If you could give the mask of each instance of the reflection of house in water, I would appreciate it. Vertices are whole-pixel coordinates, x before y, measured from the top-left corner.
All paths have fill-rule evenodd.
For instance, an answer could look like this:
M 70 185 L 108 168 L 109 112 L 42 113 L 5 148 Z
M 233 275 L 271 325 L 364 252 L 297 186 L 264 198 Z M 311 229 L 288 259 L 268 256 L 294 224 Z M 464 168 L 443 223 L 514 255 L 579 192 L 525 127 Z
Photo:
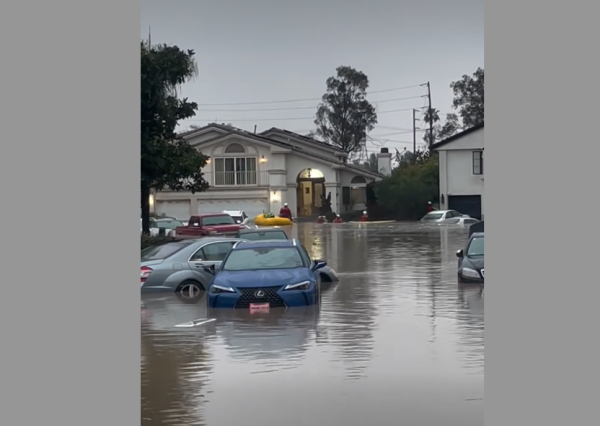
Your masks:
M 479 373 L 483 373 L 484 366 L 484 299 L 479 286 L 471 286 L 460 289 L 459 296 L 460 302 L 464 310 L 462 315 L 459 315 L 459 351 L 464 357 L 465 367 Z

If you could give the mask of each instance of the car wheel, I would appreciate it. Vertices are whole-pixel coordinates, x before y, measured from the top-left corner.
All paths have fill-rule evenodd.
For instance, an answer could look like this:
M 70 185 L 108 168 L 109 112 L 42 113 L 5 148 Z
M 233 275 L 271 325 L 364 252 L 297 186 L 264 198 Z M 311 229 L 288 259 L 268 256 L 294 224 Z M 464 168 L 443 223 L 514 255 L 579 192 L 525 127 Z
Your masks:
M 189 302 L 195 302 L 201 299 L 205 291 L 203 286 L 199 282 L 192 280 L 186 280 L 180 284 L 177 288 L 176 293 L 179 298 L 184 301 Z

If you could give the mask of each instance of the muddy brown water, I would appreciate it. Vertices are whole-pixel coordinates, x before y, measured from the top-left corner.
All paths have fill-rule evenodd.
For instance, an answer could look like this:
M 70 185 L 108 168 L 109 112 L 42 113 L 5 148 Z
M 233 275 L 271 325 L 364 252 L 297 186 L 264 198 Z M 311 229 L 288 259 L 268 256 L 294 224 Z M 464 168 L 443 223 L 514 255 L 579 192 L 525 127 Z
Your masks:
M 321 308 L 272 311 L 268 314 L 251 315 L 247 312 L 223 312 L 209 319 L 204 303 L 191 305 L 169 296 L 143 297 L 141 341 L 141 405 L 142 425 L 254 425 L 273 426 L 320 425 L 483 426 L 484 380 L 484 296 L 479 286 L 458 286 L 456 275 L 456 250 L 462 248 L 468 237 L 467 228 L 398 224 L 295 225 L 289 232 L 301 239 L 314 258 L 325 259 L 340 275 L 340 283 L 325 287 Z M 193 327 L 174 327 L 190 320 L 213 320 Z

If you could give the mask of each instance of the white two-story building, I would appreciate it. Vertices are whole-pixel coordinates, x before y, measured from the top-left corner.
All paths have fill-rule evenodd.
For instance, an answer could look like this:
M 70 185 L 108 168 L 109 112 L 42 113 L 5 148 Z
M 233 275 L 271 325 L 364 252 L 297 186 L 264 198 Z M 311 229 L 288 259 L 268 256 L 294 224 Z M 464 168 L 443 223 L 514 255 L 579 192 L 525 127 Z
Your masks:
M 482 220 L 484 216 L 484 163 L 483 159 L 484 147 L 484 125 L 483 123 L 437 143 L 431 147 L 439 153 L 440 209 L 452 209 Z
M 369 183 L 380 179 L 391 170 L 391 153 L 378 154 L 381 174 L 371 172 L 361 167 L 347 164 L 347 154 L 341 150 L 328 144 L 281 129 L 273 128 L 259 134 L 255 134 L 224 125 L 211 124 L 205 127 L 186 132 L 181 136 L 210 159 L 203 171 L 210 188 L 205 192 L 193 194 L 186 192 L 159 191 L 151 197 L 151 207 L 156 213 L 186 219 L 191 215 L 229 210 L 245 210 L 250 217 L 266 212 L 278 213 L 283 203 L 287 203 L 296 217 L 317 215 L 322 204 L 322 194 L 325 198 L 331 193 L 331 207 L 334 212 L 363 209 L 366 202 L 366 188 Z

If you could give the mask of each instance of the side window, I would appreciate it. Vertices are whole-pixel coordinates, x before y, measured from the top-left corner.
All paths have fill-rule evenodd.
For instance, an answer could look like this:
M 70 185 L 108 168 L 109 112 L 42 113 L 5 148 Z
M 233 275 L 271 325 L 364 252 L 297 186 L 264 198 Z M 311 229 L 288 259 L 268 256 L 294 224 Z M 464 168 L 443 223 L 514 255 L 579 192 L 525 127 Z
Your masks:
M 310 265 L 312 261 L 312 260 L 303 246 L 304 245 L 299 245 L 299 251 L 301 255 L 301 256 L 308 266 L 309 265 Z
M 234 242 L 220 242 L 218 243 L 211 243 L 204 246 L 194 254 L 190 260 L 193 261 L 223 261 L 225 257 L 229 252 L 233 246 Z
M 451 211 L 447 211 L 445 214 L 445 219 L 449 219 L 454 217 L 453 212 Z

